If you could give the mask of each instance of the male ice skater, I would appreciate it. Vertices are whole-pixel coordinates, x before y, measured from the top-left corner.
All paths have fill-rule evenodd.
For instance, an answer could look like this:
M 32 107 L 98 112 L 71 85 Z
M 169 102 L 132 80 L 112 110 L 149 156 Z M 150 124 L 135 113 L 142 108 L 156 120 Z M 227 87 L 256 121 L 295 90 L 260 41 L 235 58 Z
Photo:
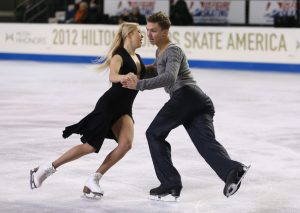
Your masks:
M 139 80 L 132 74 L 131 80 L 124 82 L 123 86 L 131 89 L 142 90 L 140 91 L 164 87 L 166 92 L 170 94 L 170 99 L 162 108 L 158 113 L 147 130 L 146 134 L 156 174 L 161 184 L 159 187 L 150 190 L 150 197 L 154 199 L 167 200 L 176 200 L 180 195 L 182 187 L 181 176 L 173 165 L 171 158 L 171 145 L 165 140 L 172 129 L 177 127 L 183 125 L 195 146 L 200 154 L 221 179 L 225 182 L 225 186 L 223 190 L 224 195 L 228 197 L 236 192 L 240 186 L 241 181 L 249 168 L 239 162 L 231 160 L 226 150 L 215 138 L 213 123 L 214 107 L 211 100 L 197 85 L 191 74 L 186 56 L 178 46 L 171 42 L 169 36 L 170 20 L 164 13 L 158 12 L 148 17 L 146 26 L 147 30 L 147 35 L 151 43 L 157 46 L 156 57 L 154 64 L 147 67 L 148 71 L 153 68 L 157 73 L 157 76 L 147 79 Z

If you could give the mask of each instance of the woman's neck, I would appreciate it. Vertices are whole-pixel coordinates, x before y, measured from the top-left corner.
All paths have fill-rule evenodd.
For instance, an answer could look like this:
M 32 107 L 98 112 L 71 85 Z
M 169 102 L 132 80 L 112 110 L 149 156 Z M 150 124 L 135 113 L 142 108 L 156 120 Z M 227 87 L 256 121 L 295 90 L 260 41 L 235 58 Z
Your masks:
M 123 46 L 130 55 L 135 55 L 135 47 L 134 49 L 131 45 L 125 44 L 123 45 L 125 46 Z

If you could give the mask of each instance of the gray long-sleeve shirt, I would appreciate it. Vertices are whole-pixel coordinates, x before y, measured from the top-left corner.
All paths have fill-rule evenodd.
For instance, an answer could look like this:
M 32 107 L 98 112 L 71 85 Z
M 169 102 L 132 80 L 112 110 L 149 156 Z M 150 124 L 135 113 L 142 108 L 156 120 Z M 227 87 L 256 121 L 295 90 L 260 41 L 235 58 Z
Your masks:
M 137 84 L 137 90 L 148 90 L 157 88 L 164 87 L 165 91 L 172 96 L 173 92 L 182 87 L 186 85 L 196 85 L 196 82 L 191 74 L 186 56 L 179 46 L 174 45 L 176 44 L 171 43 L 160 56 L 158 49 L 156 52 L 156 59 L 154 62 L 154 66 L 156 67 L 156 71 L 158 75 L 152 78 L 147 79 L 139 80 Z

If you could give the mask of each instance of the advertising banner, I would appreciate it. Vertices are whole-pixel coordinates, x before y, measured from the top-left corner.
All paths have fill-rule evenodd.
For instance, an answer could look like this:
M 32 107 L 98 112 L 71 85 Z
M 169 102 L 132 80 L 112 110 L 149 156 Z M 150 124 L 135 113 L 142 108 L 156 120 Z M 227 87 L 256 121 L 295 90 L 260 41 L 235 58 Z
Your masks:
M 140 13 L 146 16 L 148 16 L 153 13 L 161 11 L 167 14 L 169 14 L 169 0 L 126 0 L 104 0 L 104 13 L 109 15 L 112 16 L 119 16 L 123 14 L 131 11 L 132 7 L 139 7 L 140 11 Z
M 297 0 L 251 0 L 249 8 L 250 8 L 249 17 L 249 24 L 254 24 L 273 25 L 275 16 L 296 16 L 296 10 Z
M 185 52 L 189 60 L 225 61 L 246 62 L 288 63 L 299 64 L 300 60 L 300 29 L 294 28 L 285 29 L 277 28 L 215 27 L 174 27 L 171 28 L 170 35 L 172 42 L 177 43 Z M 65 25 L 55 24 L 51 25 L 39 24 L 8 24 L 1 23 L 0 28 L 5 30 L 0 30 L 0 53 L 34 54 L 47 55 L 102 56 L 106 53 L 112 42 L 118 27 L 117 25 Z M 156 49 L 149 41 L 146 35 L 146 31 L 145 26 L 141 26 L 141 31 L 144 35 L 142 47 L 137 52 L 144 58 L 154 58 Z
M 205 23 L 214 24 L 245 24 L 245 0 L 186 0 L 189 10 L 193 17 L 195 24 L 207 24 Z

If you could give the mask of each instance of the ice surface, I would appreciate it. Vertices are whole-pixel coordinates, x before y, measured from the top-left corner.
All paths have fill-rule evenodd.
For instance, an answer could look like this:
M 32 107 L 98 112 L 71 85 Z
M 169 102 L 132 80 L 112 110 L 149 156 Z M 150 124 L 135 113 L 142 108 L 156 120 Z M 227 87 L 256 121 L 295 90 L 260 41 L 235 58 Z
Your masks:
M 147 200 L 149 190 L 159 184 L 155 175 L 145 136 L 145 131 L 157 112 L 168 98 L 163 89 L 140 92 L 134 104 L 135 135 L 133 148 L 120 162 L 107 172 L 101 181 L 105 194 L 101 201 L 87 201 L 80 198 L 84 182 L 87 176 L 97 168 L 106 156 L 116 145 L 115 141 L 107 140 L 99 153 L 89 155 L 60 167 L 55 174 L 45 181 L 42 187 L 31 191 L 29 184 L 29 170 L 42 163 L 52 161 L 72 146 L 80 144 L 79 136 L 75 135 L 66 140 L 61 137 L 61 132 L 65 126 L 75 123 L 92 110 L 97 100 L 109 87 L 107 72 L 96 73 L 90 65 L 79 64 L 48 63 L 17 61 L 0 61 L 0 136 L 1 140 L 0 147 L 0 212 L 64 212 L 147 213 L 242 213 L 300 213 L 300 74 L 294 74 L 205 70 L 193 69 L 193 73 L 199 85 L 213 100 L 216 108 L 215 129 L 217 138 L 226 148 L 232 158 L 252 166 L 237 193 L 228 199 L 222 193 L 224 184 L 200 156 L 182 127 L 173 130 L 167 139 L 172 145 L 173 162 L 182 175 L 183 187 L 179 203 L 165 203 Z

